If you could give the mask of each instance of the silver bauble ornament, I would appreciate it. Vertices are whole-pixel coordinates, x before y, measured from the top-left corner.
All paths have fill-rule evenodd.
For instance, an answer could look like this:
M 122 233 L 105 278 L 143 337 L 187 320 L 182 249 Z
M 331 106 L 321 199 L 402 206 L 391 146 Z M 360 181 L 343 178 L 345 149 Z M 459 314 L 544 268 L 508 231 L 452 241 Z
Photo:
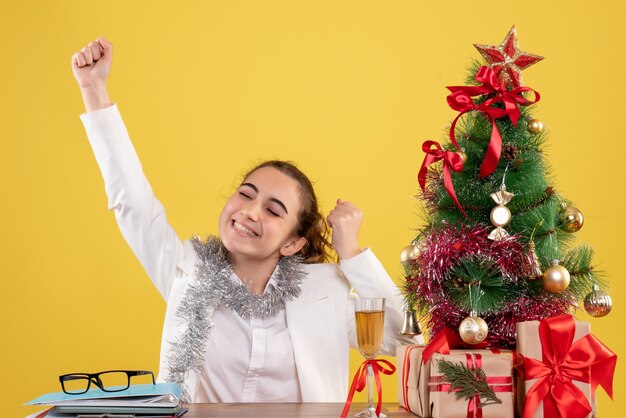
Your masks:
M 488 334 L 488 326 L 486 322 L 481 318 L 476 316 L 469 316 L 462 321 L 459 327 L 459 333 L 461 338 L 465 343 L 470 344 L 478 344 L 484 341 Z
M 590 315 L 594 317 L 601 317 L 605 316 L 609 314 L 612 308 L 612 300 L 611 296 L 607 293 L 601 290 L 599 286 L 594 283 L 591 292 L 585 297 L 584 302 L 584 307 L 586 312 Z

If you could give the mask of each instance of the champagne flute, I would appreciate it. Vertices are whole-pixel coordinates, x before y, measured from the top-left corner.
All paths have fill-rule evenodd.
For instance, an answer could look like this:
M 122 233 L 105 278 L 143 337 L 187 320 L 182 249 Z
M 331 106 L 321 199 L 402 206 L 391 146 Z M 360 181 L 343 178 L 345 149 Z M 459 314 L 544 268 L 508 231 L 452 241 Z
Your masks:
M 355 314 L 357 341 L 360 353 L 368 360 L 374 359 L 380 350 L 383 340 L 385 302 L 385 298 L 360 298 L 355 300 Z M 376 407 L 373 400 L 374 390 L 373 385 L 374 373 L 371 364 L 367 364 L 367 391 L 368 407 L 354 416 L 364 418 L 369 417 L 376 417 Z M 385 418 L 387 416 L 381 413 L 379 417 Z

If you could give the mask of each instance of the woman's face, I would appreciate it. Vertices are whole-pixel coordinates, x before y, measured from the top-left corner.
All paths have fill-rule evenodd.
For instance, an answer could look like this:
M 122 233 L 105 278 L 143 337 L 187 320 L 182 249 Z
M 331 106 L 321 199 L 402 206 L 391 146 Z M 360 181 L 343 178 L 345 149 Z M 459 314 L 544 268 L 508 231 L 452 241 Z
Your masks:
M 270 258 L 279 259 L 281 255 L 293 255 L 304 245 L 305 240 L 296 236 L 301 206 L 299 185 L 295 180 L 273 167 L 262 167 L 251 173 L 244 181 L 226 203 L 220 215 L 219 222 L 219 230 L 220 236 L 225 246 L 232 255 L 235 262 L 244 258 L 260 261 Z

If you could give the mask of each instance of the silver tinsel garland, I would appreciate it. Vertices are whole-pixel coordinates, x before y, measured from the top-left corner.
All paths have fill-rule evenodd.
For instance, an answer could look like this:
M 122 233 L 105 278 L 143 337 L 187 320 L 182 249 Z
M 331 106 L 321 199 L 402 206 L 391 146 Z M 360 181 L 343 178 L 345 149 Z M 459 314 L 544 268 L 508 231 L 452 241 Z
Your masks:
M 177 310 L 176 317 L 187 326 L 171 343 L 171 349 L 167 358 L 169 374 L 166 381 L 179 383 L 183 390 L 183 401 L 191 402 L 185 382 L 190 370 L 199 373 L 203 367 L 206 345 L 213 327 L 210 319 L 215 308 L 221 304 L 236 312 L 244 319 L 252 317 L 267 318 L 274 316 L 284 308 L 286 302 L 297 298 L 301 294 L 302 273 L 300 267 L 302 259 L 298 256 L 282 257 L 272 275 L 275 282 L 274 288 L 260 295 L 251 293 L 245 283 L 236 283 L 230 278 L 233 272 L 228 253 L 218 237 L 210 236 L 204 241 L 195 236 L 192 240 L 198 259 L 196 266 L 196 283 L 189 285 Z

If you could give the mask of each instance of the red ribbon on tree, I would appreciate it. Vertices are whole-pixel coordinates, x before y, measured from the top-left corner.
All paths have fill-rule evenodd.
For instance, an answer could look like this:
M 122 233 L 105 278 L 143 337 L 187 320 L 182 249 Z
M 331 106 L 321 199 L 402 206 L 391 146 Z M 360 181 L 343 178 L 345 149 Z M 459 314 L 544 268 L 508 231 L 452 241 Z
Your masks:
M 425 190 L 427 175 L 427 166 L 441 160 L 443 161 L 443 167 L 444 183 L 446 190 L 457 206 L 466 217 L 467 215 L 461 206 L 456 195 L 453 185 L 450 170 L 457 172 L 463 170 L 463 163 L 460 155 L 455 152 L 449 151 L 444 151 L 439 143 L 431 140 L 427 140 L 422 144 L 422 149 L 426 154 L 418 175 L 418 180 L 423 192 Z
M 545 319 L 540 322 L 539 329 L 543 362 L 524 356 L 524 366 L 525 380 L 538 379 L 527 392 L 522 418 L 530 418 L 543 400 L 544 417 L 584 418 L 593 410 L 582 391 L 572 383 L 572 379 L 590 384 L 593 394 L 599 384 L 613 398 L 612 383 L 617 357 L 612 351 L 590 333 L 573 343 L 575 331 L 575 323 L 572 315 L 562 315 Z
M 495 73 L 490 67 L 482 66 L 478 71 L 475 77 L 476 81 L 483 84 L 479 86 L 454 86 L 446 87 L 453 93 L 447 96 L 448 103 L 451 108 L 460 112 L 453 122 L 450 129 L 450 139 L 456 148 L 461 150 L 455 138 L 455 127 L 460 117 L 467 112 L 474 111 L 482 112 L 492 124 L 492 130 L 490 142 L 486 153 L 480 168 L 481 179 L 487 176 L 497 168 L 502 148 L 502 140 L 500 132 L 494 120 L 508 115 L 515 127 L 521 114 L 518 105 L 525 106 L 536 103 L 541 99 L 539 93 L 529 87 L 520 86 L 508 91 L 504 83 L 499 83 Z M 494 95 L 482 103 L 475 103 L 472 97 L 480 95 Z M 534 100 L 527 100 L 522 94 L 531 91 L 535 94 Z M 501 102 L 505 108 L 493 106 Z
M 347 400 L 341 415 L 342 418 L 346 417 L 349 412 L 355 392 L 361 392 L 366 387 L 367 379 L 367 368 L 371 365 L 374 374 L 377 392 L 377 399 L 376 415 L 379 417 L 382 405 L 382 387 L 380 379 L 380 373 L 391 375 L 396 371 L 396 367 L 388 361 L 383 359 L 371 359 L 363 362 L 359 367 L 352 382 L 349 392 Z

